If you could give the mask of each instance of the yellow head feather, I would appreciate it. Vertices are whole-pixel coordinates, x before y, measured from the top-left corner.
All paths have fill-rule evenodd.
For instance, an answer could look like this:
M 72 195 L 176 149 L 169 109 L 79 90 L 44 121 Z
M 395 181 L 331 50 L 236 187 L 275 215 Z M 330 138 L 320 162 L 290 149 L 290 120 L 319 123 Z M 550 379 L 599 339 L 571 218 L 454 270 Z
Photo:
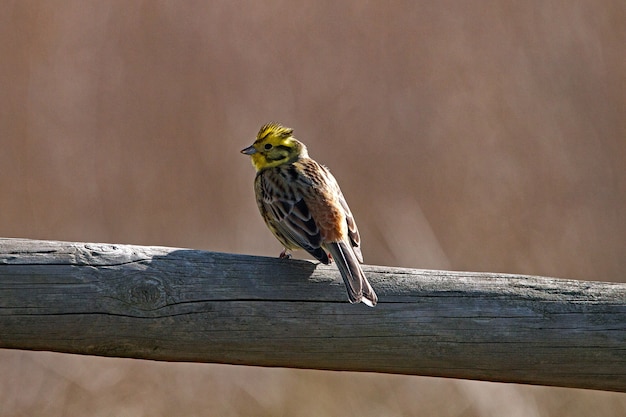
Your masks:
M 252 162 L 257 171 L 282 165 L 293 162 L 299 158 L 308 156 L 305 145 L 300 142 L 293 137 L 293 129 L 289 128 L 278 123 L 272 122 L 262 126 L 257 135 L 255 142 L 250 146 L 240 152 L 251 156 Z

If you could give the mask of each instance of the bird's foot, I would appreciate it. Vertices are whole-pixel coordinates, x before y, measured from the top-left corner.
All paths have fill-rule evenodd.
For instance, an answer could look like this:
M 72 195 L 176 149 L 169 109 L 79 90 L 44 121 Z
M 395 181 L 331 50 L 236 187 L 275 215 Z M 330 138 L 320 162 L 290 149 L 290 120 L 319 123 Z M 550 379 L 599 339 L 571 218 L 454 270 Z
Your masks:
M 288 253 L 288 249 L 284 249 L 279 255 L 279 258 L 282 259 L 288 259 L 292 258 L 292 254 L 290 253 Z

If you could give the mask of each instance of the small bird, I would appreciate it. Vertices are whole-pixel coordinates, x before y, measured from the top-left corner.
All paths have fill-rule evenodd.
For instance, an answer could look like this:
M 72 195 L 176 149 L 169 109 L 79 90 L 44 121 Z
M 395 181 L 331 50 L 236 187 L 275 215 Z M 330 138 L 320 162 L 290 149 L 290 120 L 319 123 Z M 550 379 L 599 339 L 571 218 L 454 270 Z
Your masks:
M 257 202 L 261 215 L 269 229 L 285 248 L 280 254 L 281 258 L 290 257 L 289 250 L 302 248 L 322 263 L 329 264 L 334 259 L 345 283 L 350 303 L 362 302 L 372 308 L 377 302 L 377 296 L 364 274 L 359 264 L 363 260 L 360 248 L 360 237 L 355 221 L 336 180 L 327 168 L 309 157 L 306 146 L 292 136 L 294 130 L 277 123 L 269 123 L 262 126 L 253 144 L 240 152 L 251 156 L 252 164 L 257 169 L 254 185 Z

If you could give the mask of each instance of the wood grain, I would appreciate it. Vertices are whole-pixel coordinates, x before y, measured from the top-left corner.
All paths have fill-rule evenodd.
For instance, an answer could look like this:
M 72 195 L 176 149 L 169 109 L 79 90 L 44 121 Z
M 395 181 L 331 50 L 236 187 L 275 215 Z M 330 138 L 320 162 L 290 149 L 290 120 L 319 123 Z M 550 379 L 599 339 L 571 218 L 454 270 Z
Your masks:
M 380 297 L 377 308 L 348 304 L 341 277 L 335 268 L 307 261 L 287 260 L 174 248 L 11 239 L 0 239 L 0 347 L 170 361 L 187 361 L 283 367 L 396 373 L 609 390 L 626 392 L 626 284 L 582 281 L 503 274 L 438 271 L 365 266 L 364 270 Z

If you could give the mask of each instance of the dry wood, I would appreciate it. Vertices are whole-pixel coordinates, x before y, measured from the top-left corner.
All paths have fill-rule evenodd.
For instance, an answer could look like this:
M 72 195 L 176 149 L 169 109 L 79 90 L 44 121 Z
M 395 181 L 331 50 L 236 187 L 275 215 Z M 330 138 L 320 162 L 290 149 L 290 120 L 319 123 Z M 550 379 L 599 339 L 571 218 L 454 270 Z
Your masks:
M 621 391 L 626 391 L 626 283 L 590 282 L 503 274 L 435 271 L 366 266 L 365 271 L 381 300 L 376 308 L 348 304 L 339 273 L 334 268 L 306 261 L 277 259 L 172 248 L 12 239 L 0 239 L 0 347 L 171 361 L 189 361 L 285 367 L 399 373 Z

